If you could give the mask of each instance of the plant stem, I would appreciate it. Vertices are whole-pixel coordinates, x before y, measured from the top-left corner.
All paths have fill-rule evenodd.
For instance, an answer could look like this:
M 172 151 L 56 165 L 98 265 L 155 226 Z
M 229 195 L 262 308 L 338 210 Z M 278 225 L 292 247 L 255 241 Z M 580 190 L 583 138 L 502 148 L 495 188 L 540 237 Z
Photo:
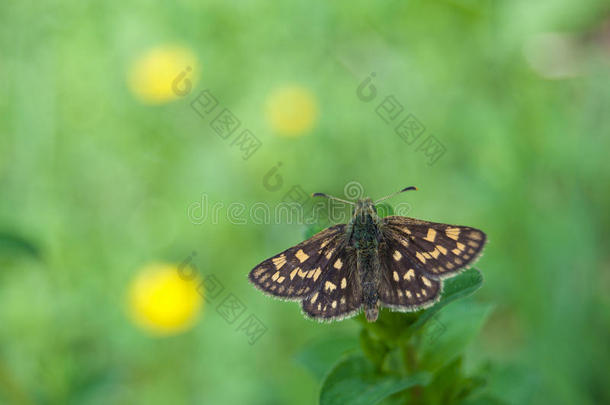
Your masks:
M 413 374 L 417 372 L 418 364 L 416 351 L 414 346 L 411 342 L 407 342 L 402 345 L 403 359 L 404 364 L 407 374 Z M 411 388 L 412 395 L 410 404 L 421 404 L 423 393 L 422 387 L 418 385 Z

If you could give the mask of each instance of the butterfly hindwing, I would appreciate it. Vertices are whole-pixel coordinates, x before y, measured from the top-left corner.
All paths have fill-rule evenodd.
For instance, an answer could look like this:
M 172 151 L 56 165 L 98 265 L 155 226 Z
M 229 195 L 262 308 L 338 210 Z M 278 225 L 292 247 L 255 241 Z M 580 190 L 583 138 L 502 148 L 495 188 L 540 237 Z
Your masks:
M 383 218 L 382 232 L 385 238 L 397 242 L 398 250 L 401 254 L 409 256 L 414 266 L 424 272 L 430 277 L 436 279 L 442 279 L 456 274 L 476 260 L 480 254 L 486 242 L 486 234 L 476 228 L 423 221 L 407 217 L 393 216 Z
M 392 238 L 386 240 L 380 246 L 379 250 L 381 269 L 381 279 L 379 297 L 383 305 L 397 310 L 412 311 L 432 305 L 439 299 L 442 288 L 442 281 L 433 279 L 427 275 L 405 251 L 404 247 L 399 240 Z
M 357 278 L 356 269 L 356 258 L 355 253 L 343 245 L 332 257 L 323 273 L 323 279 L 314 292 L 302 302 L 302 309 L 306 315 L 317 320 L 322 321 L 340 320 L 354 315 L 359 311 L 362 299 L 361 294 L 360 285 Z
M 301 300 L 311 295 L 325 278 L 325 272 L 333 257 L 344 243 L 345 237 L 345 225 L 336 225 L 322 231 L 301 243 L 282 252 L 260 263 L 249 274 L 250 281 L 258 288 L 264 292 L 286 300 Z

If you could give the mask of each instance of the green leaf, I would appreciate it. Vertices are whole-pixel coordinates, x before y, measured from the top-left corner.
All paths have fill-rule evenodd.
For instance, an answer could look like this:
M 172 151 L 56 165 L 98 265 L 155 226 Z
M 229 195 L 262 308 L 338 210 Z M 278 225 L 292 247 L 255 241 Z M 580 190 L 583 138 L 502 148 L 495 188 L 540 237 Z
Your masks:
M 358 338 L 352 337 L 333 337 L 316 340 L 305 345 L 299 353 L 295 357 L 296 362 L 300 364 L 313 374 L 318 380 L 322 380 L 330 368 L 345 354 L 358 348 L 359 343 Z
M 40 253 L 39 248 L 34 243 L 27 239 L 14 233 L 4 232 L 0 231 L 0 257 L 8 256 L 9 258 L 19 256 L 29 256 L 35 258 L 40 258 Z
M 456 357 L 460 355 L 469 343 L 477 336 L 480 329 L 491 312 L 492 306 L 485 304 L 481 304 L 467 300 L 451 306 L 446 309 L 435 318 L 436 322 L 443 326 L 442 334 L 434 336 L 434 339 L 428 339 L 424 337 L 421 343 L 420 350 L 420 362 L 423 369 L 434 371 L 453 361 Z
M 481 272 L 475 268 L 471 268 L 452 278 L 445 280 L 441 299 L 438 303 L 422 312 L 418 319 L 403 333 L 402 337 L 408 337 L 424 325 L 430 319 L 442 309 L 443 307 L 457 299 L 465 297 L 473 293 L 481 287 L 483 282 L 483 278 Z
M 342 360 L 330 371 L 322 385 L 320 396 L 320 405 L 372 405 L 398 392 L 417 385 L 427 385 L 431 378 L 430 374 L 424 372 L 405 377 L 397 375 L 380 375 L 375 372 L 374 366 L 361 355 L 353 355 Z

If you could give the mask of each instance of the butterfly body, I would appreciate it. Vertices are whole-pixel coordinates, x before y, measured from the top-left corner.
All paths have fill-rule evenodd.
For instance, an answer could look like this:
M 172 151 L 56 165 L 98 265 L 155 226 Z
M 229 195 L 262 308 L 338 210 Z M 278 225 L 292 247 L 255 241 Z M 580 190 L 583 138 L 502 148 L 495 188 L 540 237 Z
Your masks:
M 378 314 L 379 290 L 381 278 L 381 268 L 378 255 L 379 243 L 383 242 L 380 228 L 379 230 L 380 222 L 371 198 L 357 201 L 352 220 L 347 228 L 347 237 L 355 251 L 357 259 L 357 273 L 362 289 L 362 302 L 366 316 L 368 321 L 376 321 Z
M 486 243 L 486 236 L 482 231 L 469 227 L 430 222 L 401 216 L 378 217 L 374 202 L 369 198 L 356 201 L 351 219 L 348 224 L 335 225 L 259 264 L 249 274 L 250 281 L 263 292 L 281 299 L 300 301 L 305 315 L 314 319 L 324 321 L 340 320 L 354 315 L 363 310 L 369 322 L 376 321 L 381 305 L 402 312 L 415 311 L 433 305 L 440 297 L 443 279 L 455 275 L 477 259 Z

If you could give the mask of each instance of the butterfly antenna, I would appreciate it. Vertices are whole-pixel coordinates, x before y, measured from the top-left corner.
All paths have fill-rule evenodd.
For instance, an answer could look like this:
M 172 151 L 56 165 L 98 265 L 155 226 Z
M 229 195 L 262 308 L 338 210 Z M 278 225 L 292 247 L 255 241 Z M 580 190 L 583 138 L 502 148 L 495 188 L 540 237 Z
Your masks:
M 413 190 L 417 190 L 417 188 L 413 186 L 410 186 L 391 194 L 378 200 L 374 202 L 375 205 L 379 203 L 395 196 L 396 195 L 406 191 Z
M 324 193 L 314 193 L 313 192 L 312 197 L 324 197 L 329 199 L 334 200 L 340 201 L 351 205 L 355 205 L 355 203 L 353 202 L 342 199 L 332 196 L 328 195 Z

